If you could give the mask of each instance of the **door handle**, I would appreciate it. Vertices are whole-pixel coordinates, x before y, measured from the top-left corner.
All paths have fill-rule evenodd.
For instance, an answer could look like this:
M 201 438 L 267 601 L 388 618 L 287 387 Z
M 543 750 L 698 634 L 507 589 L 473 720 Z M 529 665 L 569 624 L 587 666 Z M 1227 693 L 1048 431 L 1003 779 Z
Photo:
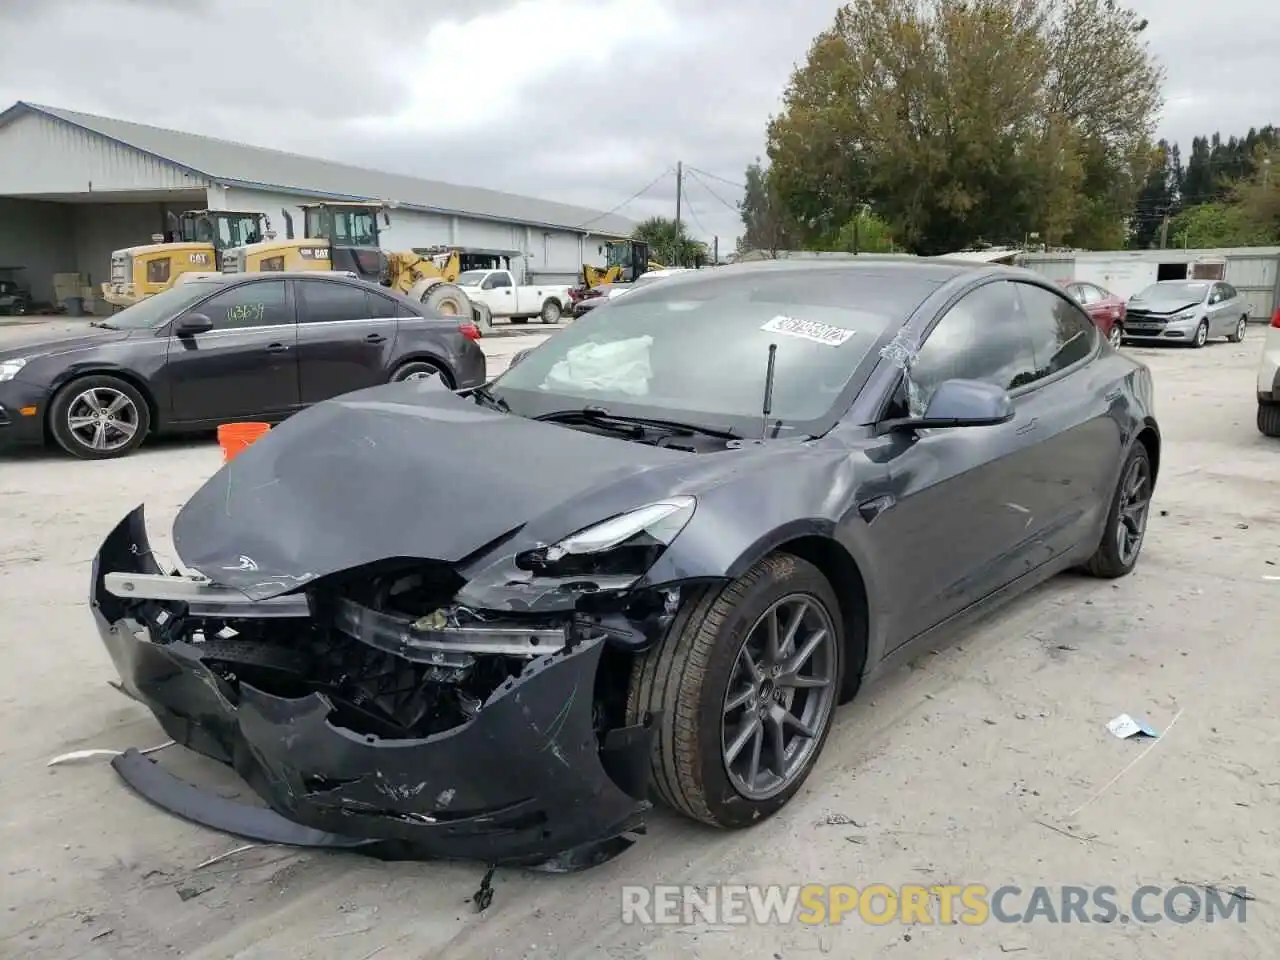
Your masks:
M 380 334 L 370 334 L 365 337 L 365 342 L 372 344 L 380 344 L 386 341 L 386 337 Z
M 282 343 L 277 342 L 269 344 L 266 348 L 267 353 L 283 353 L 288 351 L 289 347 Z
M 1015 433 L 1018 435 L 1025 435 L 1037 429 L 1038 425 L 1038 418 L 1032 418 L 1017 428 Z

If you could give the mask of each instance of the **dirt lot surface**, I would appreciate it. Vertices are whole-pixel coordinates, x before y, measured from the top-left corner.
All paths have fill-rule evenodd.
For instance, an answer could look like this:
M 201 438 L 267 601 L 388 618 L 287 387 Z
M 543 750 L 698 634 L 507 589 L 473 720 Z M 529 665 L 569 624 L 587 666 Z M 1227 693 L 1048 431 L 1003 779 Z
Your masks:
M 885 956 L 929 960 L 980 957 L 1275 957 L 1280 897 L 1280 772 L 1275 762 L 1280 733 L 1280 652 L 1275 628 L 1280 612 L 1280 448 L 1254 429 L 1253 369 L 1260 343 L 1214 344 L 1204 350 L 1134 350 L 1155 372 L 1166 447 L 1145 553 L 1135 574 L 1115 584 L 1062 576 L 1012 606 L 953 646 L 883 679 L 842 711 L 816 775 L 783 813 L 743 834 L 716 834 L 660 812 L 639 846 L 595 871 L 562 877 L 498 871 L 492 908 L 478 915 L 467 901 L 484 872 L 479 865 L 382 864 L 357 857 L 259 846 L 201 867 L 242 842 L 177 820 L 130 794 L 103 760 L 46 768 L 47 759 L 70 750 L 154 745 L 165 739 L 149 714 L 106 685 L 115 675 L 85 609 L 89 563 L 102 538 L 124 513 L 143 500 L 159 547 L 179 506 L 219 464 L 212 440 L 156 444 L 121 462 L 80 463 L 49 454 L 0 459 L 0 791 L 1 955 L 45 957 L 341 958 L 351 960 L 445 957 L 777 958 Z M 1248 886 L 1247 922 L 939 925 L 711 927 L 698 923 L 663 928 L 622 924 L 619 887 L 624 884 L 811 883 L 1113 885 L 1124 899 L 1143 884 Z M 235 793 L 240 787 L 212 764 L 172 747 L 158 756 L 169 769 Z M 1142 713 L 1167 736 L 1144 743 L 1114 739 L 1104 725 L 1121 712 Z M 528 339 L 485 344 L 499 366 Z

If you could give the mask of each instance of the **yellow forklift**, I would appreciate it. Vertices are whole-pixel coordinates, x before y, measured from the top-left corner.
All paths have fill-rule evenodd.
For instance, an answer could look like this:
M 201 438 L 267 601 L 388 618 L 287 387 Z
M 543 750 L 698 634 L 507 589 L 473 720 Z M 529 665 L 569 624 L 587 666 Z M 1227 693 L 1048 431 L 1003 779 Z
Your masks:
M 605 244 L 606 266 L 602 268 L 583 263 L 582 272 L 584 290 L 589 290 L 598 285 L 607 283 L 634 282 L 636 278 L 652 270 L 666 269 L 664 265 L 651 258 L 648 242 L 635 240 L 610 241 Z
M 178 215 L 169 214 L 170 231 L 152 236 L 153 243 L 114 251 L 111 256 L 110 279 L 101 285 L 102 299 L 117 308 L 125 307 L 170 288 L 181 274 L 197 272 L 216 272 L 221 270 L 223 256 L 226 250 L 248 244 L 258 243 L 271 236 L 270 221 L 263 213 L 216 210 L 191 210 Z
M 284 210 L 285 240 L 274 239 L 223 251 L 221 270 L 225 273 L 274 271 L 349 271 L 364 280 L 394 289 L 445 315 L 463 317 L 473 314 L 472 305 L 463 291 L 449 280 L 458 276 L 458 254 L 446 258 L 443 269 L 428 252 L 387 252 L 381 246 L 380 226 L 390 226 L 390 216 L 384 203 L 327 202 L 301 205 L 304 217 L 302 238 L 296 238 L 293 217 Z

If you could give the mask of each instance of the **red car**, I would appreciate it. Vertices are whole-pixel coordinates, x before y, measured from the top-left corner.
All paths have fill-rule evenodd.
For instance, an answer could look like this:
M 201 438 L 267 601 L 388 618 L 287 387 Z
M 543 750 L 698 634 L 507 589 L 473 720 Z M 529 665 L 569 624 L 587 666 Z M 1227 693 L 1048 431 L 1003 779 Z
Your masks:
M 1108 339 L 1113 347 L 1119 347 L 1123 339 L 1123 327 L 1126 314 L 1126 303 L 1122 298 L 1094 284 L 1080 281 L 1073 281 L 1065 285 L 1066 292 L 1081 305 L 1094 321 L 1097 326 Z

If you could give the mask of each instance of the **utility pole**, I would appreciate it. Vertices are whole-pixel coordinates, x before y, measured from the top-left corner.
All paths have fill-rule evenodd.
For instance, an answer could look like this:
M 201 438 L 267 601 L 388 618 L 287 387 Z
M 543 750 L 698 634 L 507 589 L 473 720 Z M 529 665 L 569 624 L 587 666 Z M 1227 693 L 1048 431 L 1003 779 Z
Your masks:
M 713 237 L 713 258 L 712 265 L 717 267 L 719 263 L 718 248 L 718 235 Z
M 1167 246 L 1167 236 L 1170 218 L 1167 213 L 1163 215 L 1160 232 L 1160 249 L 1165 249 Z
M 675 245 L 675 258 L 677 262 L 673 265 L 677 267 L 682 266 L 680 253 L 682 252 L 681 235 L 682 191 L 683 175 L 683 162 L 678 160 L 676 168 L 676 203 L 674 227 L 675 231 L 674 241 Z

